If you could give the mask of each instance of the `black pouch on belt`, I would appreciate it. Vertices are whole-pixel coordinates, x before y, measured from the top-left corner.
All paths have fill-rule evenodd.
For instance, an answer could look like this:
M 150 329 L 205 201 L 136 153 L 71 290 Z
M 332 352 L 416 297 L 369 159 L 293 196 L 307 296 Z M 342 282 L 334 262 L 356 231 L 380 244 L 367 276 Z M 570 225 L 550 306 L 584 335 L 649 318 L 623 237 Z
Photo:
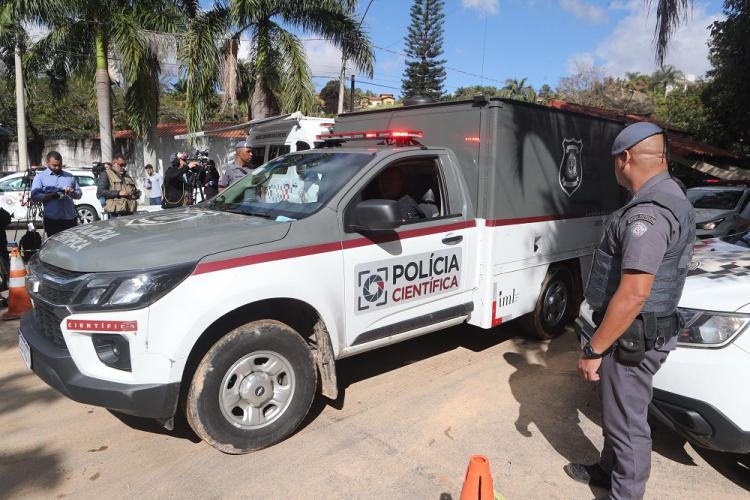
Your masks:
M 645 359 L 646 346 L 647 342 L 653 346 L 657 333 L 657 326 L 656 315 L 653 313 L 641 313 L 626 330 L 617 341 L 617 347 L 614 354 L 619 362 L 626 364 L 637 364 Z

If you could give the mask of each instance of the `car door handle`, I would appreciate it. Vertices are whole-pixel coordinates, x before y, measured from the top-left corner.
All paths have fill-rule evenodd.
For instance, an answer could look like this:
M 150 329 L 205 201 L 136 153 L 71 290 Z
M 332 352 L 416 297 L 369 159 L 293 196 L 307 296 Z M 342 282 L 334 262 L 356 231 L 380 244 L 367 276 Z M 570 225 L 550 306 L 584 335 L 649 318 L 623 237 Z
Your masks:
M 442 243 L 448 245 L 454 245 L 459 243 L 463 240 L 463 236 L 461 235 L 457 235 L 455 236 L 451 236 L 447 237 L 442 240 Z

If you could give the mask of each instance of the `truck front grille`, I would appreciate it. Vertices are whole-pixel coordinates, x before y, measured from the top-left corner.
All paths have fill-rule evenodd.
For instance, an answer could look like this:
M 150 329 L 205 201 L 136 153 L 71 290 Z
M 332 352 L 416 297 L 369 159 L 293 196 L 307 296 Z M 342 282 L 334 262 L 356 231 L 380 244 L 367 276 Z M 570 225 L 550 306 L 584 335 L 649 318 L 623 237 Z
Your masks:
M 58 349 L 63 350 L 67 350 L 67 346 L 64 339 L 60 326 L 61 321 L 54 313 L 51 307 L 40 301 L 36 301 L 34 312 L 39 330 L 43 337 L 47 340 L 49 344 Z
M 51 303 L 64 306 L 67 305 L 73 294 L 73 290 L 61 290 L 52 285 L 50 281 L 41 281 L 39 289 L 39 296 Z

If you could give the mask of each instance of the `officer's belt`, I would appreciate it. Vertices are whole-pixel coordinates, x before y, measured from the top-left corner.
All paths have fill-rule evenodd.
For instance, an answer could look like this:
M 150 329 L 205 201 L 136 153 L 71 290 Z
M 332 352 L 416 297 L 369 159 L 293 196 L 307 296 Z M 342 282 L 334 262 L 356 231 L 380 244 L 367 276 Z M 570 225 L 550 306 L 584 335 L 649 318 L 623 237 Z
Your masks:
M 663 346 L 677 334 L 678 330 L 684 326 L 682 316 L 677 312 L 668 316 L 660 317 L 656 317 L 655 313 L 640 313 L 634 321 L 642 321 L 644 324 L 644 331 L 647 332 L 645 340 L 645 350 L 649 351 Z M 594 310 L 592 315 L 592 319 L 596 327 L 600 325 L 604 317 L 604 313 Z

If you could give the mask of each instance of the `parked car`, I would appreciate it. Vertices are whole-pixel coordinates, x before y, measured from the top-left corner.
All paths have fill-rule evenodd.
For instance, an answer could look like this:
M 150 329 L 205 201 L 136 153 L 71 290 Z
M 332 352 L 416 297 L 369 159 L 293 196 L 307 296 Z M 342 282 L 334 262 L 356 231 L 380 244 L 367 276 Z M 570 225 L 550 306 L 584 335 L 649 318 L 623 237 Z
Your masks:
M 750 453 L 750 374 L 750 333 L 746 332 L 750 323 L 750 249 L 728 242 L 734 240 L 744 243 L 738 236 L 733 236 L 724 241 L 717 239 L 698 240 L 688 276 L 678 308 L 686 324 L 679 334 L 677 347 L 653 379 L 653 398 L 649 408 L 650 413 L 695 445 L 713 450 L 738 453 Z M 584 300 L 575 329 L 585 337 L 590 337 L 594 331 L 590 306 Z
M 15 173 L 17 172 L 13 171 L 0 171 L 0 178 L 2 178 Z
M 12 214 L 16 223 L 30 221 L 42 222 L 41 206 L 39 211 L 34 210 L 29 214 L 28 203 L 31 186 L 27 172 L 16 172 L 0 179 L 0 206 Z M 102 219 L 102 206 L 96 196 L 96 181 L 90 170 L 65 169 L 75 176 L 83 194 L 81 198 L 74 201 L 80 222 L 86 224 Z
M 697 187 L 688 189 L 687 196 L 695 208 L 697 229 L 696 234 L 699 238 L 708 238 L 726 236 L 736 232 L 740 214 L 750 200 L 750 188 L 746 186 L 716 185 L 712 186 Z

